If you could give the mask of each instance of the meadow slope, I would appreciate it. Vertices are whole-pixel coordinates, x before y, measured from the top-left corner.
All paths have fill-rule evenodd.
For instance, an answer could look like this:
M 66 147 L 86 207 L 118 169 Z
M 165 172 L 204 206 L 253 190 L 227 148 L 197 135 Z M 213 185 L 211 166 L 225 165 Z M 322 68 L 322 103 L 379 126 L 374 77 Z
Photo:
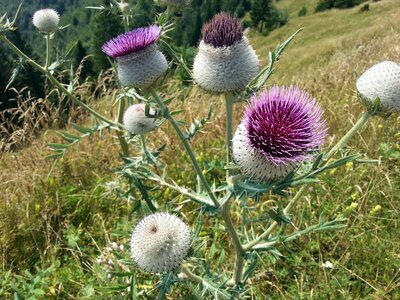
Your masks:
M 136 222 L 130 214 L 132 207 L 110 192 L 109 185 L 117 180 L 113 170 L 119 163 L 117 139 L 106 132 L 103 137 L 86 140 L 71 149 L 59 163 L 44 158 L 50 153 L 45 144 L 60 141 L 53 130 L 46 130 L 31 145 L 17 152 L 2 154 L 0 162 L 0 231 L 1 259 L 0 280 L 4 282 L 4 295 L 12 295 L 10 280 L 5 278 L 8 270 L 27 277 L 23 270 L 29 269 L 43 280 L 42 287 L 48 297 L 72 298 L 90 294 L 90 288 L 99 284 L 91 273 L 96 273 L 95 258 L 106 244 L 113 240 L 112 230 L 128 230 L 127 224 Z M 400 299 L 400 248 L 399 225 L 400 187 L 400 116 L 393 115 L 386 119 L 375 118 L 349 143 L 348 148 L 380 162 L 366 165 L 350 165 L 323 176 L 321 185 L 310 187 L 293 215 L 294 220 L 306 220 L 307 225 L 317 223 L 320 213 L 331 219 L 343 212 L 348 217 L 347 228 L 342 231 L 302 238 L 280 248 L 285 257 L 277 260 L 264 255 L 258 273 L 251 286 L 251 299 L 264 299 L 267 294 L 273 299 Z M 359 7 L 346 10 L 332 10 L 313 14 L 316 1 L 298 0 L 282 0 L 277 3 L 280 8 L 287 9 L 290 15 L 288 24 L 264 36 L 250 30 L 249 37 L 263 64 L 267 63 L 268 52 L 298 29 L 303 28 L 277 64 L 275 72 L 268 84 L 297 85 L 311 93 L 324 107 L 331 137 L 325 147 L 332 145 L 354 123 L 363 108 L 354 97 L 356 76 L 377 62 L 385 60 L 400 61 L 400 2 L 396 0 L 370 1 L 370 11 L 361 13 Z M 172 78 L 162 86 L 166 93 L 175 97 L 173 105 L 186 111 L 179 117 L 188 121 L 205 115 L 210 104 L 214 107 L 213 120 L 195 140 L 194 147 L 200 157 L 210 155 L 213 162 L 223 161 L 224 154 L 219 150 L 224 134 L 224 115 L 221 99 L 205 93 L 196 87 L 188 89 Z M 155 147 L 165 143 L 168 147 L 162 158 L 171 164 L 171 176 L 178 182 L 192 176 L 190 166 L 175 159 L 180 146 L 170 127 L 165 124 L 148 142 Z M 113 115 L 112 94 L 93 104 L 107 115 Z M 170 299 L 174 299 L 187 293 L 174 287 Z M 304 4 L 309 9 L 306 16 L 298 17 L 297 13 Z M 321 268 L 325 261 L 333 262 L 334 269 Z M 242 107 L 236 108 L 236 122 L 240 118 Z M 151 290 L 151 286 L 145 285 L 139 288 Z M 189 220 L 192 213 L 188 209 L 187 213 Z M 42 271 L 51 266 L 51 272 Z M 34 269 L 35 264 L 41 271 Z

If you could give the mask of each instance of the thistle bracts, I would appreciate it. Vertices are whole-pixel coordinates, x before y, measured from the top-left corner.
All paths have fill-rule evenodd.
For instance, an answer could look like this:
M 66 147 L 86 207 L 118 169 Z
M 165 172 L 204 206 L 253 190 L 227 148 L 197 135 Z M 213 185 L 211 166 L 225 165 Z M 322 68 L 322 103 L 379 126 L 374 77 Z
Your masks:
M 193 70 L 195 80 L 200 86 L 206 90 L 214 92 L 225 92 L 243 89 L 257 74 L 259 69 L 259 60 L 253 49 L 249 44 L 247 38 L 243 36 L 242 28 L 239 20 L 224 13 L 220 13 L 214 17 L 211 21 L 203 26 L 202 34 L 203 38 L 199 46 L 199 51 L 195 58 Z
M 111 57 L 116 58 L 118 65 L 118 78 L 123 86 L 145 87 L 151 85 L 159 77 L 167 71 L 168 65 L 165 57 L 158 49 L 156 42 L 160 35 L 160 28 L 156 25 L 150 25 L 152 26 L 139 28 L 116 37 L 104 44 L 102 48 L 103 52 Z
M 234 159 L 244 173 L 257 181 L 266 181 L 285 176 L 295 169 L 297 165 L 305 160 L 310 156 L 310 152 L 315 151 L 324 141 L 327 133 L 325 121 L 322 117 L 322 109 L 310 95 L 295 87 L 286 88 L 275 86 L 253 97 L 246 108 L 244 117 L 233 138 L 233 155 Z
M 155 213 L 146 217 L 138 223 L 133 231 L 131 239 L 131 250 L 132 256 L 138 266 L 146 271 L 154 273 L 161 273 L 170 271 L 178 267 L 187 255 L 190 248 L 191 240 L 191 232 L 188 226 L 182 220 L 177 217 L 167 213 Z
M 400 65 L 394 62 L 388 61 L 384 61 L 373 66 L 362 74 L 358 79 L 356 83 L 356 86 L 361 99 L 367 107 L 371 106 L 376 98 L 380 98 L 381 109 L 385 112 L 389 112 L 393 111 L 400 112 Z

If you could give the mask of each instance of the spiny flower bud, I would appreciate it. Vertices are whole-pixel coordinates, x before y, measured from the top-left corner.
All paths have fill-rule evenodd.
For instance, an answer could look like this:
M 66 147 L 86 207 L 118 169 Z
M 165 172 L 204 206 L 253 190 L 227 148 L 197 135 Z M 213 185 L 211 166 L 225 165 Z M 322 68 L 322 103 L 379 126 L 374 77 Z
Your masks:
M 191 240 L 191 233 L 189 227 L 181 220 L 177 217 L 167 213 L 155 213 L 146 217 L 140 221 L 133 231 L 131 239 L 131 251 L 133 258 L 140 268 L 153 273 L 161 273 L 170 271 L 178 267 L 187 255 L 190 248 Z
M 275 86 L 257 96 L 253 96 L 245 111 L 245 115 L 236 132 L 233 139 L 233 158 L 245 174 L 259 181 L 266 181 L 285 176 L 294 170 L 298 164 L 309 158 L 309 152 L 314 151 L 324 142 L 326 135 L 326 122 L 322 118 L 322 109 L 310 95 L 296 87 L 282 88 Z
M 167 71 L 168 64 L 164 55 L 159 50 L 156 43 L 160 35 L 160 28 L 156 25 L 150 25 L 152 26 L 139 28 L 120 35 L 110 40 L 104 44 L 102 48 L 103 52 L 111 57 L 116 58 L 118 66 L 118 78 L 123 86 L 145 87 L 151 85 L 159 77 Z
M 203 26 L 202 32 L 203 38 L 199 46 L 199 51 L 195 58 L 193 70 L 195 80 L 200 86 L 206 90 L 214 92 L 225 92 L 243 89 L 257 74 L 259 69 L 259 61 L 255 52 L 248 42 L 247 38 L 243 36 L 242 28 L 238 19 L 232 17 L 225 13 L 219 13 L 211 21 Z
M 44 33 L 50 33 L 54 32 L 58 29 L 59 21 L 59 15 L 56 10 L 52 9 L 43 9 L 36 11 L 33 16 L 32 22 L 35 27 L 40 31 Z
M 395 111 L 400 112 L 400 65 L 394 62 L 388 61 L 384 61 L 373 66 L 361 75 L 356 82 L 357 89 L 360 94 L 363 101 L 369 106 L 378 96 L 381 102 L 381 106 L 384 111 Z
M 156 119 L 148 116 L 146 116 L 146 105 L 142 103 L 140 104 L 136 104 L 129 107 L 125 112 L 123 117 L 123 121 L 125 128 L 129 131 L 134 134 L 144 134 L 149 132 L 153 130 L 157 127 Z M 149 116 L 154 115 L 155 111 L 151 108 L 149 110 Z

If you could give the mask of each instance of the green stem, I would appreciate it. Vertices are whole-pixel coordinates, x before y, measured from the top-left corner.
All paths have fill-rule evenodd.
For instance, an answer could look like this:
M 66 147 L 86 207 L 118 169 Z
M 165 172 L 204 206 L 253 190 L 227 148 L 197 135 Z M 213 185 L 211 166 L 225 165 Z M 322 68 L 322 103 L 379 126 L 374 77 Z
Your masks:
M 242 280 L 242 276 L 244 267 L 244 259 L 243 257 L 244 251 L 238 235 L 235 229 L 231 218 L 229 213 L 230 211 L 230 200 L 228 199 L 222 207 L 221 214 L 226 226 L 228 232 L 232 238 L 233 246 L 235 250 L 236 254 L 236 258 L 233 277 L 227 284 L 233 286 L 237 284 Z M 232 195 L 232 192 L 229 197 L 229 199 Z
M 119 131 L 117 131 L 117 135 L 121 148 L 124 157 L 129 157 L 129 146 L 123 134 L 123 132 Z M 120 125 L 123 121 L 123 116 L 125 109 L 125 97 L 119 99 L 119 105 L 118 110 L 117 121 Z
M 163 113 L 163 115 L 171 124 L 176 132 L 182 143 L 191 161 L 193 166 L 201 181 L 208 195 L 213 202 L 215 207 L 217 208 L 220 206 L 218 201 L 216 197 L 212 191 L 199 165 L 188 141 L 175 119 L 171 115 L 168 109 L 158 95 L 154 88 L 150 88 L 150 92 L 156 102 Z
M 188 280 L 201 284 L 208 289 L 213 293 L 217 293 L 226 299 L 231 299 L 230 295 L 219 289 L 217 285 L 213 283 L 207 281 L 201 277 L 195 274 L 184 264 L 182 264 L 180 268 L 180 269 L 184 275 L 185 274 Z
M 234 102 L 231 94 L 229 93 L 225 93 L 224 95 L 225 99 L 226 111 L 226 141 L 227 145 L 226 164 L 228 168 L 226 172 L 227 179 L 230 175 L 229 165 L 232 161 L 232 149 L 233 127 L 233 112 Z
M 105 117 L 101 115 L 71 94 L 56 78 L 48 72 L 43 67 L 38 64 L 24 53 L 3 35 L 0 35 L 0 40 L 1 40 L 10 47 L 11 50 L 13 51 L 31 65 L 42 73 L 46 75 L 52 83 L 54 85 L 60 90 L 64 93 L 74 102 L 96 117 L 108 124 L 114 126 L 121 127 L 121 125 L 113 122 L 109 120 Z
M 271 234 L 271 232 L 275 229 L 278 224 L 275 220 L 265 232 L 264 232 L 258 237 L 252 241 L 244 245 L 243 246 L 244 251 L 251 251 L 255 245 L 256 245 Z M 303 194 L 306 189 L 306 185 L 303 185 L 296 194 L 290 201 L 283 211 L 284 214 L 288 214 L 291 209 L 299 200 Z
M 324 157 L 325 162 L 326 161 L 330 159 L 337 151 L 345 145 L 346 145 L 349 140 L 363 127 L 372 115 L 370 112 L 367 111 L 362 114 L 358 120 L 354 125 L 342 138 Z
M 50 59 L 50 43 L 51 37 L 50 39 L 51 34 L 49 33 L 47 33 L 45 38 L 46 40 L 46 53 L 45 68 L 44 66 L 46 73 L 48 70 Z

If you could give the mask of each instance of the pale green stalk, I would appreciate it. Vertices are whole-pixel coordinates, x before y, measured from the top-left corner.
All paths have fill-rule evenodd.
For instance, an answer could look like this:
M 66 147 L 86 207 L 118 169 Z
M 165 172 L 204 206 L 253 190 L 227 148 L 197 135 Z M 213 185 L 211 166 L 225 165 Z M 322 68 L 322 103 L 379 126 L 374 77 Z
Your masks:
M 195 170 L 198 175 L 200 180 L 208 195 L 213 202 L 216 208 L 221 208 L 220 204 L 211 189 L 204 175 L 203 174 L 194 154 L 188 141 L 178 124 L 168 111 L 168 109 L 158 95 L 153 87 L 150 91 L 154 99 L 163 113 L 163 115 L 171 124 L 177 133 L 190 159 Z M 233 193 L 227 195 L 227 198 L 223 207 L 219 210 L 220 214 L 224 221 L 228 232 L 232 239 L 234 248 L 237 255 L 238 260 L 236 264 L 234 278 L 234 282 L 239 283 L 242 277 L 243 267 L 243 260 L 242 256 L 243 252 L 242 246 L 231 219 L 229 213 L 229 200 Z
M 78 99 L 67 90 L 58 80 L 43 67 L 38 64 L 24 53 L 3 35 L 0 35 L 0 40 L 1 40 L 10 47 L 11 50 L 13 51 L 31 65 L 42 73 L 46 75 L 52 83 L 55 86 L 64 93 L 74 102 L 99 119 L 112 126 L 121 127 L 121 124 L 112 121 L 101 115 L 83 102 Z
M 171 124 L 176 132 L 182 143 L 191 161 L 193 166 L 201 181 L 201 182 L 205 189 L 208 195 L 213 202 L 215 207 L 220 207 L 219 203 L 215 195 L 212 191 L 210 186 L 207 181 L 197 161 L 193 151 L 188 141 L 177 122 L 170 114 L 168 109 L 158 95 L 154 88 L 150 88 L 150 92 L 156 102 L 163 113 L 163 115 Z
M 51 44 L 50 46 L 51 34 L 49 33 L 47 33 L 45 38 L 46 40 L 46 52 L 45 69 L 46 73 L 48 70 L 50 59 L 50 48 Z
M 351 138 L 360 130 L 373 115 L 369 112 L 367 111 L 362 114 L 358 120 L 354 125 L 342 138 L 324 157 L 325 162 L 326 161 L 330 158 L 341 148 L 346 145 Z
M 129 146 L 123 134 L 123 132 L 119 131 L 117 131 L 117 136 L 124 156 L 127 157 L 129 156 Z M 117 122 L 121 124 L 123 121 L 123 116 L 125 109 L 125 97 L 119 99 L 118 109 Z
M 243 246 L 244 251 L 251 251 L 253 247 L 269 236 L 276 227 L 279 224 L 275 221 L 274 221 L 265 232 L 263 232 L 260 236 L 244 245 Z M 306 189 L 306 185 L 303 185 L 296 194 L 290 201 L 283 211 L 284 214 L 288 214 L 291 209 L 299 200 L 303 194 Z
M 231 93 L 226 93 L 224 94 L 226 109 L 226 139 L 227 147 L 226 162 L 226 166 L 227 164 L 228 168 L 226 171 L 226 177 L 228 178 L 230 175 L 229 165 L 232 161 L 232 149 L 233 127 L 233 122 L 234 104 L 234 100 Z

